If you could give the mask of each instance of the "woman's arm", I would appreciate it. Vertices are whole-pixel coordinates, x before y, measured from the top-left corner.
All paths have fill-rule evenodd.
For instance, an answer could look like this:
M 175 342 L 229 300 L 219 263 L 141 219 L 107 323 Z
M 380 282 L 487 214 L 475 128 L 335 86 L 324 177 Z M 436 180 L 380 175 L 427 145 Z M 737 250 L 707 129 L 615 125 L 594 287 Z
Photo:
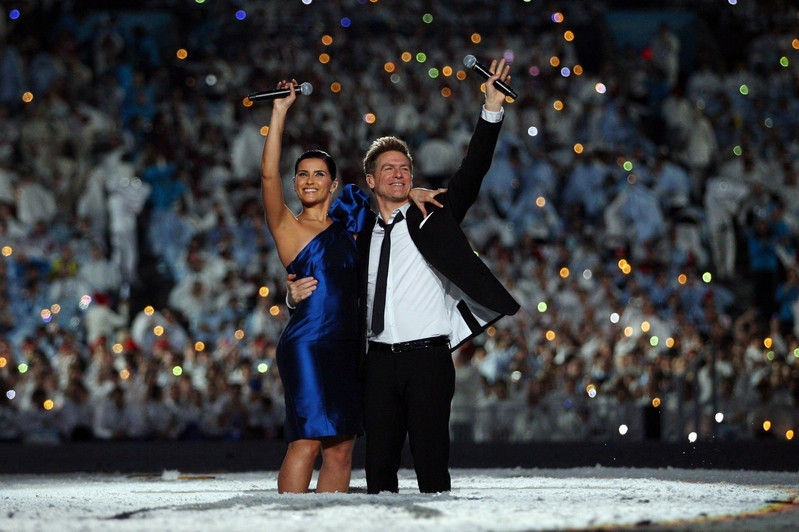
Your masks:
M 291 227 L 296 220 L 293 214 L 286 205 L 283 193 L 283 187 L 280 174 L 280 161 L 282 146 L 282 135 L 284 130 L 287 111 L 296 99 L 295 91 L 290 91 L 289 95 L 284 98 L 274 100 L 268 133 L 265 140 L 261 161 L 261 175 L 262 197 L 267 225 L 278 245 L 283 235 L 289 232 Z M 278 89 L 288 88 L 297 85 L 296 79 L 291 82 L 281 81 L 278 85 Z

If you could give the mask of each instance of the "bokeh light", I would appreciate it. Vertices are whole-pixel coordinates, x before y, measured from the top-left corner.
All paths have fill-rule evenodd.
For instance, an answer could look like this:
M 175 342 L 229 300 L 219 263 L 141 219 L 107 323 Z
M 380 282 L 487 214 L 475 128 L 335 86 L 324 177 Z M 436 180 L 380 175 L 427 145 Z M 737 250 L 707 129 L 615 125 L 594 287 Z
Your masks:
M 345 17 L 343 17 L 340 22 L 340 23 L 342 27 L 347 28 L 351 26 L 351 21 L 349 18 Z
M 24 93 L 23 92 L 22 98 L 23 102 L 28 103 L 32 102 L 34 97 L 33 93 L 28 91 Z
M 395 68 L 396 68 L 393 62 L 386 62 L 384 65 L 384 70 L 389 73 L 390 73 L 394 72 Z
M 415 57 L 416 61 L 419 63 L 424 63 L 427 59 L 427 58 L 426 54 L 422 52 L 418 52 Z
M 401 54 L 401 60 L 406 63 L 411 61 L 412 59 L 412 55 L 411 53 L 406 51 Z
M 180 48 L 182 49 L 178 49 L 176 53 L 176 57 L 181 60 L 185 60 L 188 56 L 188 53 L 186 49 Z
M 326 46 L 332 45 L 333 41 L 333 40 L 332 36 L 328 35 L 324 35 L 321 40 L 322 44 Z
M 543 208 L 546 204 L 546 198 L 542 196 L 538 196 L 540 197 L 537 197 L 535 202 L 538 207 Z
M 572 31 L 568 30 L 565 32 L 564 33 L 564 39 L 569 42 L 574 40 L 574 34 Z
M 441 95 L 446 98 L 450 97 L 452 93 L 451 89 L 447 87 L 443 87 L 441 91 Z
M 323 53 L 321 54 L 320 54 L 318 59 L 320 63 L 325 64 L 329 63 L 330 59 L 330 57 L 327 53 Z
M 549 62 L 552 67 L 558 67 L 560 64 L 560 59 L 556 56 L 552 56 L 549 61 Z
M 366 113 L 363 117 L 364 122 L 368 123 L 369 124 L 373 124 L 376 120 L 376 116 L 372 113 Z
M 477 44 L 481 42 L 482 38 L 480 34 L 478 33 L 473 33 L 471 36 L 471 41 L 475 44 Z
M 553 104 L 553 108 L 558 111 L 559 111 L 563 110 L 564 106 L 563 102 L 559 100 L 556 100 Z
M 339 93 L 342 89 L 341 83 L 337 82 L 333 82 L 330 86 L 330 88 L 331 92 L 335 93 Z
M 243 10 L 238 10 L 235 15 L 238 20 L 244 20 L 246 17 L 247 16 L 245 11 Z

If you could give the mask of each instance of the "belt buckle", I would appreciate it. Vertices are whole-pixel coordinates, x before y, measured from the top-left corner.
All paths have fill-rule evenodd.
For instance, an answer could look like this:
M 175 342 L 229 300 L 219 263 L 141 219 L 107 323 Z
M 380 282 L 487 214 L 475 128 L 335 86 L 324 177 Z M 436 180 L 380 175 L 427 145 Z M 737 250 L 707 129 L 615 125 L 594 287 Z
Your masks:
M 399 344 L 390 344 L 390 348 L 392 353 L 401 353 L 402 351 L 401 346 L 400 348 Z

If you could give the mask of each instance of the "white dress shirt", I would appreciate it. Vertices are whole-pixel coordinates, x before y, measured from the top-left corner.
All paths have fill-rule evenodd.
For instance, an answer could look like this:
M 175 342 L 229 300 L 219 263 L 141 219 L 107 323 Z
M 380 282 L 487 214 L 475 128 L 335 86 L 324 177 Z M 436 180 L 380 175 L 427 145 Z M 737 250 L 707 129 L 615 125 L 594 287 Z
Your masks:
M 380 253 L 385 231 L 376 221 L 373 229 L 369 256 L 367 293 L 368 339 L 372 341 L 390 344 L 438 336 L 450 336 L 452 332 L 445 295 L 445 280 L 439 276 L 423 257 L 411 239 L 405 217 L 411 203 L 407 203 L 392 212 L 388 224 L 392 223 L 400 211 L 404 217 L 391 231 L 391 245 L 387 283 L 384 330 L 378 335 L 373 334 L 370 327 L 375 292 Z M 484 106 L 480 115 L 486 121 L 495 123 L 502 120 L 503 109 L 497 112 L 487 111 Z

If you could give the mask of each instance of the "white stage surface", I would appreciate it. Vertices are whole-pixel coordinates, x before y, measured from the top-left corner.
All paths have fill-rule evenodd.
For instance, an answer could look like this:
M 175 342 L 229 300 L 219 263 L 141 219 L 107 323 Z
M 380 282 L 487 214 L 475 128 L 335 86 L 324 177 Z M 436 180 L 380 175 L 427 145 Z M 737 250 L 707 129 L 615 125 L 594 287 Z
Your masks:
M 401 470 L 400 494 L 366 495 L 363 470 L 354 471 L 350 494 L 278 495 L 275 472 L 196 474 L 168 470 L 159 475 L 100 474 L 0 475 L 0 532 L 46 531 L 71 532 L 155 531 L 192 532 L 268 530 L 281 531 L 501 531 L 594 530 L 799 530 L 799 475 L 792 473 L 658 469 L 593 468 L 567 469 L 521 469 L 453 470 L 453 492 L 435 495 L 418 494 L 413 471 Z

